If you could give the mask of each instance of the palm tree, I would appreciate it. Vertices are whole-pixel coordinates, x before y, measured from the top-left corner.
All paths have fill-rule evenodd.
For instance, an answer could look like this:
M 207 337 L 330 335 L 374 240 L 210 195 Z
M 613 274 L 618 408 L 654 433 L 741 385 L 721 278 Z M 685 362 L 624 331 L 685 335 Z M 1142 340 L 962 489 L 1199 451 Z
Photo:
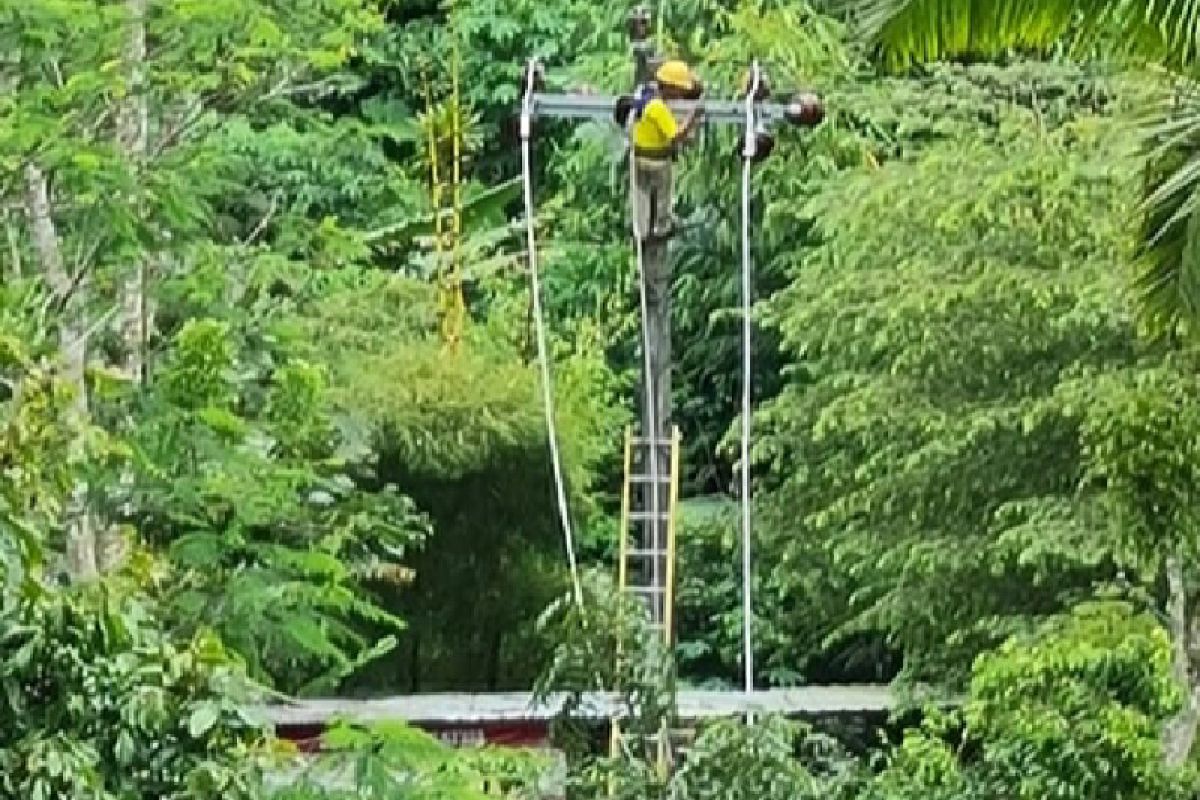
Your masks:
M 1146 326 L 1153 334 L 1172 339 L 1200 332 L 1200 93 L 1196 92 L 1200 63 L 1200 0 L 839 0 L 866 35 L 880 63 L 895 71 L 938 60 L 991 59 L 1016 52 L 1033 53 L 1065 52 L 1077 58 L 1114 55 L 1157 68 L 1181 89 L 1162 108 L 1154 109 L 1146 129 L 1142 214 L 1135 284 Z

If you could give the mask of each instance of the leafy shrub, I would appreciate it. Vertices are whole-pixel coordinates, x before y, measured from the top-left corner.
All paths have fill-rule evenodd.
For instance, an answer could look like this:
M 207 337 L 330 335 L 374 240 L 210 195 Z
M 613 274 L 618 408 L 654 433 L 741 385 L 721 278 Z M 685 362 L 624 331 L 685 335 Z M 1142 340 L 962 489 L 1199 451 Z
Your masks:
M 1170 672 L 1171 652 L 1168 636 L 1153 618 L 1122 603 L 1102 602 L 1083 606 L 1046 622 L 1035 634 L 1013 639 L 976 661 L 965 706 L 957 714 L 931 716 L 920 730 L 910 730 L 874 789 L 884 800 L 989 798 L 1001 796 L 1022 800 L 1043 800 L 1049 796 L 1066 800 L 1155 800 L 1186 796 L 1190 775 L 1166 768 L 1161 737 L 1162 724 L 1178 709 L 1180 697 Z
M 249 755 L 264 733 L 242 709 L 248 687 L 243 671 L 213 635 L 204 632 L 183 643 L 174 643 L 145 601 L 97 588 L 86 592 L 36 591 L 21 597 L 6 595 L 0 610 L 0 704 L 5 724 L 0 727 L 0 797 L 24 800 L 157 798 L 234 799 L 254 797 L 258 784 Z

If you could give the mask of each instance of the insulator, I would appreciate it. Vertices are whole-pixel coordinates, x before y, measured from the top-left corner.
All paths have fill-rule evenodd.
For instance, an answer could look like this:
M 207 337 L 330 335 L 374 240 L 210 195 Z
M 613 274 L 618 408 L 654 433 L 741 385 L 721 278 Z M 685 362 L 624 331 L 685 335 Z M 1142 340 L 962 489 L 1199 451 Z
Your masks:
M 766 72 L 760 68 L 759 73 L 759 83 L 754 99 L 757 102 L 762 102 L 768 100 L 771 94 L 770 79 Z M 744 100 L 749 92 L 752 81 L 752 76 L 748 71 L 743 77 L 739 94 L 739 99 Z
M 756 134 L 755 154 L 752 158 L 752 162 L 757 163 L 762 162 L 772 154 L 775 143 L 775 138 L 771 133 L 765 130 L 759 130 Z
M 791 124 L 806 127 L 815 127 L 823 121 L 825 113 L 823 103 L 817 95 L 809 92 L 802 92 L 794 95 L 789 102 L 785 114 L 786 118 Z
M 772 154 L 775 144 L 775 137 L 769 130 L 760 125 L 755 132 L 754 154 L 751 158 L 752 163 L 760 163 Z M 737 160 L 742 160 L 745 156 L 745 142 L 744 136 L 738 138 L 734 153 Z

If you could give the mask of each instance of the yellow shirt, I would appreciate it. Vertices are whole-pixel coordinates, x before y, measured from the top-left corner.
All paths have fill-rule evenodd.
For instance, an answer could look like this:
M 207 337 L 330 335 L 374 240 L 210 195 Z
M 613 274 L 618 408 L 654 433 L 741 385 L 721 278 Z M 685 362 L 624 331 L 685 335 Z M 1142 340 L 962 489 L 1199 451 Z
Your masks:
M 670 109 L 661 98 L 653 98 L 646 105 L 640 117 L 633 126 L 632 138 L 636 149 L 652 152 L 667 151 L 673 143 L 678 133 L 678 125 Z

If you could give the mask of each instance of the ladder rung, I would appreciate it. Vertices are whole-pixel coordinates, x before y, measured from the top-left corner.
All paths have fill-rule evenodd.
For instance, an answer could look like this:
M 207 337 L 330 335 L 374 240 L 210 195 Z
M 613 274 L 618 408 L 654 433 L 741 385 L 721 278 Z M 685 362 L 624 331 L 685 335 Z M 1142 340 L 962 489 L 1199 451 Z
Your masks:
M 625 730 L 620 730 L 618 725 L 618 735 L 621 739 L 631 743 L 656 743 L 662 741 L 662 736 L 660 732 L 640 733 L 636 733 Z M 673 731 L 668 734 L 670 743 L 676 747 L 681 752 L 686 752 L 689 747 L 681 742 L 689 739 L 694 740 L 694 734 L 690 734 L 686 736 L 679 736 Z
M 652 476 L 646 475 L 632 475 L 629 480 L 632 484 L 652 484 L 656 482 Z M 660 476 L 657 481 L 658 483 L 667 484 L 671 483 L 671 478 L 668 476 Z
M 634 585 L 626 587 L 630 592 L 636 594 L 652 594 L 656 595 L 665 593 L 665 587 L 657 586 L 640 586 Z
M 645 549 L 631 549 L 626 551 L 626 557 L 633 558 L 642 558 L 665 557 L 670 554 L 665 550 Z
M 629 513 L 629 519 L 636 521 L 650 521 L 657 520 L 665 522 L 670 520 L 670 512 L 662 511 L 658 512 L 657 515 L 653 512 L 639 511 Z
M 645 446 L 655 444 L 662 446 L 668 447 L 674 444 L 674 440 L 670 437 L 660 437 L 653 440 L 647 437 L 635 436 L 630 438 L 631 444 Z

